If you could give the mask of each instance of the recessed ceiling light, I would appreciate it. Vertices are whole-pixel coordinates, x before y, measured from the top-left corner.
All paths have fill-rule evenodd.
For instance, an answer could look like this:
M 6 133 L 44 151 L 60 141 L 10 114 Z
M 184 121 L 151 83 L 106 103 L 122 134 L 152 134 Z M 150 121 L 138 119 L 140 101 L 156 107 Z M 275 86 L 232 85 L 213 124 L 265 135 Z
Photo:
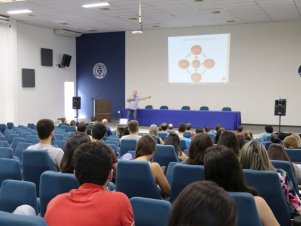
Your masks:
M 28 9 L 23 9 L 19 10 L 12 10 L 7 12 L 7 14 L 21 14 L 32 13 L 32 11 Z
M 141 30 L 136 30 L 131 32 L 133 33 L 131 34 L 143 34 L 143 31 Z
M 109 3 L 105 2 L 99 2 L 101 3 L 97 3 L 85 4 L 81 6 L 84 8 L 90 8 L 101 7 L 105 7 L 111 5 Z
M 137 18 L 135 17 L 132 17 L 127 19 L 131 20 L 137 20 Z
M 222 12 L 218 10 L 217 10 L 216 11 L 212 11 L 213 14 L 218 14 Z
M 233 23 L 237 21 L 234 20 L 229 20 L 225 22 L 229 23 Z

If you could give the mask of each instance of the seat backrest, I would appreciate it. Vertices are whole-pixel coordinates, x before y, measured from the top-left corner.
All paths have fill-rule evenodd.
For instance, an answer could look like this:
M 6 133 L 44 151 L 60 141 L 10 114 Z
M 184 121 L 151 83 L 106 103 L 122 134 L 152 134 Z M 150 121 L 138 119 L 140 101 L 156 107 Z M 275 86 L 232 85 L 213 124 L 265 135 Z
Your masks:
M 54 142 L 54 146 L 55 145 L 63 150 L 64 150 L 65 144 L 65 140 L 55 140 Z
M 232 111 L 231 107 L 224 107 L 223 106 L 222 111 Z
M 273 143 L 270 141 L 264 141 L 263 144 L 264 145 L 266 150 L 268 150 L 270 145 Z
M 115 153 L 116 156 L 119 156 L 120 154 L 120 148 L 118 147 L 114 144 L 109 144 L 105 143 L 112 148 Z
M 187 149 L 186 141 L 180 138 L 180 148 L 183 152 L 184 151 Z
M 271 171 L 256 170 L 244 169 L 243 172 L 247 185 L 255 187 L 261 197 L 264 198 L 267 203 L 271 209 L 275 216 L 281 226 L 291 226 L 290 215 L 289 209 L 284 196 L 282 188 L 280 182 L 279 177 L 277 172 Z
M 166 178 L 170 185 L 172 184 L 173 175 L 174 171 L 174 166 L 180 162 L 170 162 L 168 166 L 167 167 L 165 175 L 166 175 Z
M 145 161 L 127 160 L 120 160 L 118 163 L 116 177 L 116 190 L 125 193 L 129 198 L 137 196 L 138 197 L 143 197 L 157 199 L 161 199 L 161 196 L 159 192 L 153 176 L 151 172 L 149 163 Z
M 125 154 L 129 151 L 132 150 L 130 151 L 135 151 L 137 143 L 137 140 L 135 139 L 121 139 L 120 144 L 120 156 L 124 155 Z
M 153 106 L 151 105 L 147 105 L 146 104 L 145 109 L 153 109 Z
M 5 132 L 3 131 L 5 131 L 7 127 L 6 124 L 0 124 L 0 132 L 3 133 Z
M 6 147 L 0 147 L 0 158 L 7 158 L 12 159 L 13 157 L 13 152 L 12 148 Z
M 8 179 L 3 181 L 1 186 L 0 193 L 0 211 L 13 212 L 18 206 L 26 204 L 32 206 L 35 210 L 37 214 L 38 212 L 37 195 L 36 188 L 35 184 L 31 182 L 14 180 L 13 180 Z
M 34 129 L 36 129 L 36 125 L 33 123 L 28 123 L 27 127 L 28 125 L 28 128 L 36 130 Z
M 295 175 L 293 171 L 293 167 L 290 162 L 286 161 L 272 160 L 271 161 L 271 162 L 275 168 L 279 169 L 283 169 L 285 171 L 292 182 L 294 188 L 297 193 L 298 193 L 298 186 L 297 184 Z
M 157 144 L 156 146 L 156 150 L 153 157 L 153 162 L 157 162 L 160 166 L 164 166 L 166 167 L 168 166 L 170 162 L 177 162 L 179 161 L 177 155 L 173 146 L 171 145 L 163 145 Z
M 136 226 L 164 226 L 168 225 L 168 219 L 169 213 L 171 209 L 171 203 L 167 201 L 163 200 L 159 200 L 146 198 L 138 197 L 134 197 L 130 199 L 131 204 L 133 208 L 135 223 Z
M 301 163 L 301 149 L 286 149 L 286 152 L 292 162 L 297 163 Z
M 160 109 L 167 110 L 168 110 L 168 106 L 164 105 L 162 105 L 161 107 L 160 105 Z
M 209 109 L 209 107 L 207 106 L 202 106 L 201 105 L 200 110 L 208 111 Z
M 9 147 L 9 145 L 7 141 L 0 140 L 0 147 Z
M 49 156 L 48 152 L 45 150 L 28 150 L 28 149 L 23 152 L 23 170 L 22 172 L 23 176 L 23 180 L 30 181 L 36 184 L 37 190 L 38 193 L 39 189 L 40 177 L 42 173 L 48 170 L 55 171 L 57 171 L 52 161 Z
M 45 220 L 43 218 L 35 216 L 30 216 L 20 215 L 4 212 L 0 211 L 0 225 L 11 226 L 47 226 L 47 224 Z
M 72 189 L 78 188 L 79 187 L 79 183 L 73 174 L 55 172 L 51 171 L 46 171 L 41 174 L 40 181 L 40 205 L 41 215 L 44 216 L 48 204 L 51 199 L 60 194 L 68 192 Z
M 167 132 L 158 132 L 158 136 L 164 141 L 168 134 Z
M 14 151 L 16 147 L 19 142 L 25 142 L 25 138 L 19 137 L 14 137 L 12 141 L 11 147 Z
M 7 179 L 20 180 L 22 179 L 21 174 L 21 169 L 19 160 L 13 159 L 0 159 L 0 187 L 2 182 L 3 181 Z
M 19 135 L 15 133 L 9 133 L 7 136 L 7 140 L 9 144 L 12 144 L 14 138 L 19 137 Z
M 19 158 L 19 159 L 22 164 L 23 158 L 23 154 L 24 150 L 26 150 L 31 144 L 32 143 L 23 142 L 19 142 L 16 147 L 15 150 L 14 155 Z
M 189 138 L 191 139 L 192 135 L 190 131 L 185 131 L 183 135 L 184 137 Z
M 76 132 L 77 131 L 75 126 L 69 126 L 66 128 L 66 132 L 70 132 L 68 131 L 72 132 Z
M 181 110 L 190 110 L 190 106 L 183 106 L 182 105 Z
M 234 199 L 236 205 L 237 211 L 237 215 L 238 219 L 237 226 L 262 226 L 262 224 L 258 214 L 256 206 L 254 197 L 249 193 L 237 192 L 230 192 L 230 196 Z
M 14 123 L 12 122 L 7 122 L 7 127 L 8 129 L 12 129 L 14 127 Z
M 193 182 L 198 181 L 204 180 L 204 166 L 198 165 L 178 164 L 174 165 L 174 170 L 171 184 L 170 201 L 171 202 L 173 202 L 177 197 L 182 190 L 188 185 Z

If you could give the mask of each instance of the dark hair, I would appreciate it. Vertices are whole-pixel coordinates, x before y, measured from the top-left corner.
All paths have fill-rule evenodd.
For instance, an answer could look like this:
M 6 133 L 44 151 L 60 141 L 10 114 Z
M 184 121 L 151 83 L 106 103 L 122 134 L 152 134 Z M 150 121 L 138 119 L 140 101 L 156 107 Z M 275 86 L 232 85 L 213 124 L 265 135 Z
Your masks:
M 215 127 L 215 131 L 217 131 L 222 128 L 221 124 L 216 124 Z
M 97 121 L 97 117 L 96 116 L 92 116 L 91 118 L 91 122 L 96 122 Z
M 71 126 L 76 126 L 76 121 L 75 120 L 71 120 L 70 125 Z
M 110 148 L 106 145 L 98 142 L 90 142 L 92 143 L 81 144 L 76 150 L 73 157 L 73 166 L 75 170 L 75 175 L 81 185 L 85 183 L 92 183 L 100 185 L 104 185 L 108 178 L 109 173 L 112 168 L 112 161 L 111 152 Z
M 234 201 L 226 191 L 213 182 L 209 181 L 199 181 L 190 184 L 184 188 L 175 201 L 172 208 L 169 218 L 168 226 L 236 226 L 237 218 L 236 206 Z
M 180 151 L 181 153 L 180 144 L 180 139 L 178 135 L 179 134 L 177 134 L 174 132 L 170 132 L 168 136 L 165 138 L 164 143 L 166 145 L 170 145 L 174 146 L 175 150 L 178 154 L 178 156 Z
M 187 123 L 186 126 L 186 130 L 191 130 L 192 126 L 192 124 L 191 123 Z
M 60 166 L 61 172 L 66 173 L 73 173 L 74 170 L 72 164 L 72 158 L 76 149 L 82 144 L 85 143 L 89 143 L 91 140 L 89 136 L 86 133 L 78 132 L 70 135 L 65 143 L 64 152 L 64 153 Z
M 139 128 L 139 124 L 138 121 L 134 120 L 132 120 L 128 122 L 128 129 L 130 133 L 134 133 L 138 132 Z
M 216 134 L 215 138 L 214 143 L 217 144 L 220 138 L 222 132 L 226 130 L 223 128 L 219 128 L 216 133 Z
M 44 140 L 50 137 L 51 134 L 54 129 L 54 122 L 52 120 L 48 119 L 42 119 L 37 122 L 37 133 L 39 137 L 39 139 Z
M 106 132 L 106 126 L 101 123 L 95 123 L 92 127 L 92 138 L 93 138 L 97 140 L 101 140 L 104 136 Z
M 228 147 L 234 152 L 236 156 L 239 156 L 240 148 L 239 141 L 235 133 L 230 131 L 224 130 L 221 134 L 219 139 L 218 144 L 221 145 Z
M 77 127 L 77 131 L 79 132 L 83 132 L 86 133 L 87 131 L 87 127 L 85 123 L 84 122 L 80 122 Z
M 168 127 L 168 124 L 165 122 L 161 124 L 161 127 L 163 131 L 166 131 Z
M 196 134 L 204 133 L 204 129 L 202 128 L 196 128 L 195 132 L 196 130 Z
M 184 133 L 186 131 L 186 127 L 187 128 L 185 123 L 181 123 L 180 125 L 179 123 L 178 130 L 179 132 Z
M 287 161 L 291 162 L 291 161 L 286 152 L 283 146 L 278 144 L 271 144 L 268 149 L 268 155 L 270 160 L 278 160 Z
M 229 192 L 248 192 L 254 195 L 258 195 L 255 189 L 250 188 L 245 184 L 243 174 L 242 168 L 240 164 L 238 159 L 232 151 L 228 147 L 217 145 L 207 149 L 205 156 L 204 163 L 204 175 L 206 180 L 210 180 L 215 182 Z
M 279 137 L 277 137 L 279 136 L 275 134 L 271 134 L 270 141 L 273 143 L 279 143 L 277 144 L 281 143 L 281 141 Z
M 205 152 L 208 147 L 212 147 L 213 145 L 212 139 L 210 137 L 207 133 L 200 133 L 202 134 L 198 134 L 193 138 L 189 148 L 188 154 L 189 152 L 189 158 L 187 159 L 187 163 L 190 164 L 197 164 L 202 165 L 204 164 L 204 160 Z
M 265 127 L 265 132 L 269 133 L 273 133 L 273 128 L 274 127 L 267 125 Z
M 136 149 L 136 158 L 147 155 L 150 155 L 154 153 L 156 149 L 156 144 L 152 136 L 148 135 L 144 135 L 144 136 L 140 138 L 137 144 Z
M 237 132 L 240 133 L 243 131 L 243 127 L 241 126 L 240 125 L 237 129 Z
M 237 137 L 239 142 L 239 146 L 240 150 L 241 150 L 245 143 L 245 138 L 244 133 L 240 133 L 236 134 Z
M 209 132 L 210 130 L 211 129 L 207 126 L 206 126 L 203 128 L 205 132 Z

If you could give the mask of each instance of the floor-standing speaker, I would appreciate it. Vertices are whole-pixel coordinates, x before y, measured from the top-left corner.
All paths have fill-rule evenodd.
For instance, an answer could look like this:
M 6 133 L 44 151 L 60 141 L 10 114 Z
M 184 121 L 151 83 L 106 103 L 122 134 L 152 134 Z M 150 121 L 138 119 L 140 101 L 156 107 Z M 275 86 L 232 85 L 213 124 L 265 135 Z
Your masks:
M 73 109 L 81 109 L 81 97 L 73 97 L 72 100 L 72 105 Z
M 285 116 L 286 114 L 286 103 L 287 103 L 286 99 L 278 99 L 280 100 L 275 100 L 274 113 L 275 116 Z

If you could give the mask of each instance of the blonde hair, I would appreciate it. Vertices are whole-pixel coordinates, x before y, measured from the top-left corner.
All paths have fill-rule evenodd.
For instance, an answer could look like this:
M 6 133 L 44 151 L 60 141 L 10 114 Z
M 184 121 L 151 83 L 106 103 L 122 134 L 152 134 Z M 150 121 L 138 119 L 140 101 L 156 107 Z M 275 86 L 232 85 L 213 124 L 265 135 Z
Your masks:
M 149 129 L 149 134 L 151 135 L 158 136 L 158 129 L 157 125 L 153 124 L 152 124 Z
M 286 137 L 285 138 L 283 142 L 284 147 L 287 148 L 297 148 L 299 146 L 298 143 L 298 139 L 295 137 L 297 136 L 291 135 Z
M 299 148 L 301 145 L 301 139 L 299 135 L 300 134 L 295 133 L 290 136 L 294 136 L 297 140 L 298 146 Z
M 240 160 L 241 165 L 244 169 L 265 170 L 275 170 L 271 163 L 266 150 L 262 143 L 260 143 L 256 141 L 250 141 L 244 145 L 241 151 Z

